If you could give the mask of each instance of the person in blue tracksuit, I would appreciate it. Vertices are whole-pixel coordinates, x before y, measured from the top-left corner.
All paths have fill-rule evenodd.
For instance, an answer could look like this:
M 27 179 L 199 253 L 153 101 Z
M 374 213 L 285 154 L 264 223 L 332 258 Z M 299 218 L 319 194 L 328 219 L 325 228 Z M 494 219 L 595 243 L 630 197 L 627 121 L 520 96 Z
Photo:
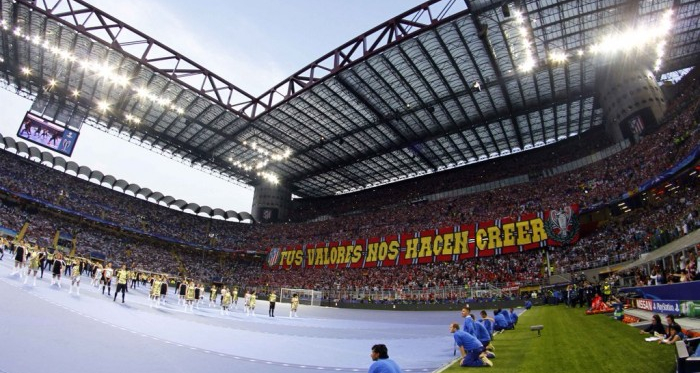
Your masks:
M 461 366 L 466 367 L 494 366 L 493 364 L 486 356 L 483 352 L 483 345 L 476 337 L 464 331 L 461 331 L 458 323 L 452 323 L 450 326 L 450 332 L 454 334 L 454 341 L 459 348 L 462 357 Z
M 482 318 L 478 321 L 483 324 L 488 331 L 491 336 L 493 336 L 494 330 L 494 319 L 488 316 L 486 311 L 482 310 L 480 313 L 481 317 Z
M 491 342 L 491 336 L 483 324 L 476 322 L 474 323 L 475 331 L 475 337 L 482 343 L 483 347 L 483 351 L 489 359 L 495 358 L 495 354 L 492 352 L 494 348 Z M 474 319 L 474 314 L 469 316 Z
M 462 330 L 472 335 L 476 334 L 475 333 L 474 326 L 474 319 L 470 317 L 470 307 L 467 305 L 462 309 L 461 314 L 464 319 L 463 329 Z
M 494 312 L 494 331 L 497 332 L 501 332 L 507 329 L 508 329 L 509 322 L 506 320 L 505 316 L 501 310 L 497 310 L 495 311 Z
M 502 313 L 506 320 L 508 324 L 507 330 L 513 329 L 513 325 L 510 313 L 507 309 L 503 309 L 498 313 Z
M 402 373 L 401 369 L 396 362 L 389 358 L 388 353 L 387 347 L 383 344 L 377 344 L 372 347 L 370 356 L 374 362 L 369 368 L 368 373 Z
M 514 327 L 517 323 L 518 319 L 518 315 L 515 313 L 513 308 L 510 308 L 510 318 L 513 325 Z

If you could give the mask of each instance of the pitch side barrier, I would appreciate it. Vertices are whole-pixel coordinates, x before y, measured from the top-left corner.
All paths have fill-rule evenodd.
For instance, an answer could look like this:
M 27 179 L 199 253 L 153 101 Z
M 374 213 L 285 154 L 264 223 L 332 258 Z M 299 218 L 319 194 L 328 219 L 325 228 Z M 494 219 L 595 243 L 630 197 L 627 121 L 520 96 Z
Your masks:
M 485 310 L 524 307 L 525 300 L 516 299 L 518 300 L 509 300 L 489 302 L 464 302 L 446 303 L 424 304 L 386 303 L 380 301 L 372 302 L 362 301 L 354 302 L 338 302 L 325 300 L 321 302 L 321 306 L 349 309 L 383 310 L 392 311 L 457 311 L 462 309 L 468 303 L 472 309 L 483 309 Z M 533 305 L 541 303 L 533 300 Z
M 700 281 L 693 281 L 691 282 L 687 282 L 647 286 L 640 286 L 620 288 L 619 291 L 634 294 L 638 297 L 643 299 L 660 300 L 675 300 L 700 301 Z

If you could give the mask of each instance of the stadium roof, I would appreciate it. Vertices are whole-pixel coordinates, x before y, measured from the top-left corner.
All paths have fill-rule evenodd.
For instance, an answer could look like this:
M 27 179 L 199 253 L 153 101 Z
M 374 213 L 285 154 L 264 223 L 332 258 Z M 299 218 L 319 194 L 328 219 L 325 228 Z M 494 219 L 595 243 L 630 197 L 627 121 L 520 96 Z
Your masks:
M 700 50 L 700 4 L 694 1 L 550 0 L 515 2 L 433 0 L 408 11 L 329 52 L 257 98 L 127 24 L 79 0 L 0 0 L 2 23 L 0 38 L 2 80 L 13 90 L 35 99 L 33 110 L 77 128 L 86 123 L 228 179 L 252 185 L 277 179 L 298 196 L 311 197 L 345 193 L 506 155 L 562 140 L 602 124 L 602 111 L 594 96 L 596 68 L 633 49 L 648 56 L 648 67 L 655 68 L 657 76 L 696 65 Z

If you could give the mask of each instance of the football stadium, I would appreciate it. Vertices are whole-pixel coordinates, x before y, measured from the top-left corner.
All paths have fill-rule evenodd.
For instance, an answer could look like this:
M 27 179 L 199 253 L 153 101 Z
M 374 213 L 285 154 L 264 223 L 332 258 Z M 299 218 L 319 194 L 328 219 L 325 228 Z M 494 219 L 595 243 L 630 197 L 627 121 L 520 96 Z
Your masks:
M 213 70 L 214 61 L 179 52 L 180 46 L 155 39 L 126 17 L 115 17 L 87 0 L 0 0 L 0 86 L 28 103 L 24 109 L 3 102 L 4 113 L 19 109 L 22 115 L 0 142 L 0 373 L 99 371 L 104 372 L 447 372 L 482 369 L 498 372 L 700 372 L 700 69 L 700 2 L 687 0 L 538 0 L 534 1 L 432 0 L 412 5 L 372 28 L 356 30 L 326 54 L 305 56 L 308 65 L 284 73 L 287 78 L 260 93 Z M 238 211 L 186 198 L 75 160 L 81 149 L 105 145 L 85 140 L 93 129 L 148 150 L 148 156 L 183 165 L 204 196 L 210 177 L 254 190 L 250 209 Z M 108 157 L 136 169 L 127 153 Z M 190 11 L 207 12 L 204 0 Z M 325 30 L 312 30 L 321 41 Z

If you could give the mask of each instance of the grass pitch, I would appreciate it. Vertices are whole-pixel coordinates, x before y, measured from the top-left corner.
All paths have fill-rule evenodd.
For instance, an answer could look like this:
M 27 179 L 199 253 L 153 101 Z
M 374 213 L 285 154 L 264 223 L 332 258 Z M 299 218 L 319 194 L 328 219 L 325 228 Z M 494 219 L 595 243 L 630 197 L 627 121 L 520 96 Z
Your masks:
M 571 309 L 561 305 L 535 307 L 521 315 L 516 329 L 496 336 L 494 340 L 496 358 L 492 360 L 495 365 L 491 368 L 485 367 L 480 369 L 496 372 L 575 372 L 588 373 L 592 372 L 639 373 L 645 372 L 664 373 L 675 373 L 675 347 L 671 345 L 660 345 L 655 342 L 646 342 L 638 330 L 613 319 L 608 315 L 585 315 L 585 310 L 581 308 Z M 456 372 L 465 370 L 458 363 L 454 363 L 443 372 Z M 530 331 L 530 325 L 545 325 L 539 338 L 536 331 Z

